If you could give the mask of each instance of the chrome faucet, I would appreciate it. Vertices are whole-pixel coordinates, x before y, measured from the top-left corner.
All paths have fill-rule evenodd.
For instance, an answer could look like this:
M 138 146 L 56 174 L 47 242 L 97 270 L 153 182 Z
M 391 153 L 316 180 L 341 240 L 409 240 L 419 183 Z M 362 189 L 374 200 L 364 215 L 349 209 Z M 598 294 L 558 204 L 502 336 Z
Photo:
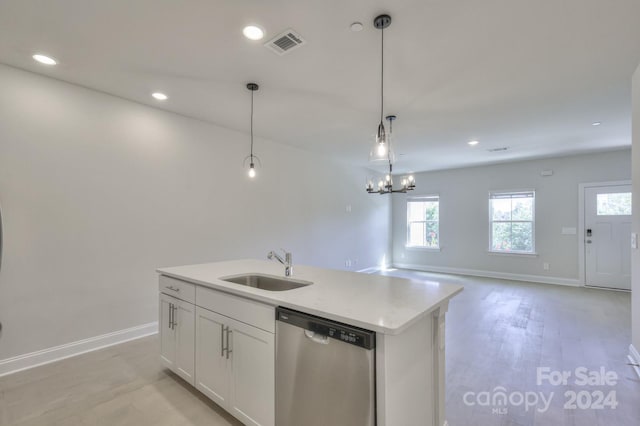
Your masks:
M 284 249 L 280 249 L 284 252 L 284 259 L 279 255 L 273 251 L 271 251 L 267 254 L 267 258 L 271 260 L 274 258 L 285 266 L 285 276 L 289 277 L 293 274 L 292 257 L 292 253 L 288 252 L 287 253 Z

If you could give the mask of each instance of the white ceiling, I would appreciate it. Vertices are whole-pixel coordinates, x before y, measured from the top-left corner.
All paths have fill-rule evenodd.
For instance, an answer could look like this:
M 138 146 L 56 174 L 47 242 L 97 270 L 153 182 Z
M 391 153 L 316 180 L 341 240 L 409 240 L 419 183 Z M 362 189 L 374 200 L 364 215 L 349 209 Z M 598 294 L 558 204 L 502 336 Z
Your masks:
M 367 165 L 367 156 L 379 118 L 379 79 L 380 31 L 372 27 L 373 17 L 387 11 L 394 21 L 385 32 L 386 81 L 385 112 L 399 115 L 394 128 L 399 156 L 396 171 L 421 171 L 630 146 L 631 76 L 640 61 L 640 0 L 387 0 L 179 0 L 1 0 L 0 5 L 0 62 L 242 131 L 248 130 L 250 96 L 244 84 L 253 80 L 262 86 L 256 94 L 255 129 L 257 136 L 340 157 L 355 164 Z M 243 37 L 241 30 L 248 23 L 257 23 L 266 30 L 266 40 L 291 27 L 307 39 L 307 44 L 281 57 Z M 30 59 L 34 52 L 46 53 L 61 61 L 57 67 L 45 67 Z M 162 104 L 150 98 L 151 91 L 164 91 L 171 98 Z M 365 30 L 353 33 L 348 27 L 354 21 L 363 22 Z M 510 147 L 506 152 L 488 153 L 487 148 Z M 481 144 L 471 149 L 466 143 L 477 138 Z

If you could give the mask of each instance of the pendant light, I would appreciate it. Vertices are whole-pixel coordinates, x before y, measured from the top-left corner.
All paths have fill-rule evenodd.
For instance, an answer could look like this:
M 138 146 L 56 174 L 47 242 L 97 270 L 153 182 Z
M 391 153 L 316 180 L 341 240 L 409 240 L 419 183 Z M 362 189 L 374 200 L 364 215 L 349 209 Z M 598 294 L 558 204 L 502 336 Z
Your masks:
M 395 159 L 394 154 L 390 151 L 389 136 L 386 130 L 383 119 L 384 113 L 384 29 L 390 25 L 391 21 L 391 17 L 388 15 L 379 15 L 374 20 L 374 27 L 381 30 L 381 68 L 380 91 L 381 100 L 380 103 L 380 121 L 376 132 L 375 141 L 369 153 L 369 162 L 387 162 L 390 157 L 393 163 Z
M 378 179 L 369 178 L 366 185 L 366 192 L 373 194 L 405 193 L 415 189 L 415 178 L 411 175 L 401 177 L 400 187 L 394 189 L 393 184 L 392 168 L 395 157 L 391 146 L 392 134 L 392 122 L 398 118 L 394 115 L 388 115 L 386 118 L 389 123 L 389 132 L 387 132 L 383 122 L 384 110 L 384 29 L 388 27 L 391 23 L 391 17 L 385 14 L 377 16 L 374 20 L 374 27 L 381 30 L 381 92 L 380 121 L 376 135 L 375 143 L 369 155 L 369 161 L 382 161 L 388 163 L 388 174 Z
M 389 131 L 387 135 L 388 155 L 388 173 L 378 179 L 377 180 L 377 188 L 375 185 L 375 179 L 369 178 L 367 182 L 366 189 L 368 193 L 375 194 L 405 193 L 415 189 L 415 179 L 413 175 L 403 176 L 400 181 L 400 187 L 394 189 L 393 184 L 392 167 L 393 167 L 390 154 L 392 135 L 393 135 L 392 126 L 393 122 L 398 118 L 394 115 L 390 115 L 385 118 L 389 121 Z
M 259 158 L 253 154 L 254 137 L 253 134 L 253 121 L 254 99 L 254 92 L 258 90 L 259 88 L 258 84 L 254 83 L 247 83 L 246 88 L 251 91 L 251 104 L 250 127 L 250 138 L 251 136 L 250 155 L 244 158 L 243 168 L 247 164 L 247 160 L 249 160 L 248 176 L 253 179 L 256 175 L 256 161 L 261 165 Z

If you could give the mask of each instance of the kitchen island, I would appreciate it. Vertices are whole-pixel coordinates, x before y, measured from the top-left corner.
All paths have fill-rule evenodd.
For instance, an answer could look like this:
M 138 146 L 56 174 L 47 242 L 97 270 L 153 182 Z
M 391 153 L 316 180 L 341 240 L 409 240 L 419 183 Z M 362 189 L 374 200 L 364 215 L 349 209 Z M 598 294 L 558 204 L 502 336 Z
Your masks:
M 161 354 L 163 363 L 247 425 L 275 425 L 275 307 L 283 307 L 376 332 L 375 363 L 375 400 L 376 422 L 377 426 L 414 425 L 441 425 L 445 423 L 444 400 L 444 343 L 445 317 L 449 300 L 462 290 L 462 286 L 432 281 L 421 281 L 296 265 L 292 279 L 308 284 L 288 291 L 271 291 L 230 282 L 220 279 L 245 274 L 258 274 L 283 277 L 283 267 L 273 262 L 254 260 L 229 261 L 158 269 L 160 276 L 160 314 Z

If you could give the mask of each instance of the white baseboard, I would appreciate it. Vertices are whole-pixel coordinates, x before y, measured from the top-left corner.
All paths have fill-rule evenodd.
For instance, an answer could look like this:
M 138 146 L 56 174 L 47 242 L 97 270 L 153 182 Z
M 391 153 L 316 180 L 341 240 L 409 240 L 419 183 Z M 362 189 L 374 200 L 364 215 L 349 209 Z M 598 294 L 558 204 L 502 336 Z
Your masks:
M 634 364 L 633 367 L 637 375 L 640 377 L 640 367 L 637 365 L 640 365 L 640 354 L 633 345 L 632 343 L 629 347 L 629 355 L 628 357 L 631 363 Z
M 355 272 L 362 273 L 370 274 L 378 272 L 382 269 L 379 267 L 368 267 L 370 268 L 360 269 Z
M 387 264 L 383 266 L 375 266 L 362 269 L 358 270 L 356 270 L 356 272 L 361 273 L 371 274 L 375 273 L 392 268 L 392 264 Z
M 578 279 L 573 279 L 535 275 L 519 274 L 471 269 L 448 267 L 431 266 L 412 264 L 394 263 L 394 267 L 398 268 L 430 272 L 451 274 L 501 279 L 509 280 L 561 285 L 577 287 L 581 285 Z
M 25 354 L 2 360 L 0 360 L 0 377 L 35 367 L 82 354 L 118 344 L 158 333 L 158 322 L 150 323 L 74 342 Z

